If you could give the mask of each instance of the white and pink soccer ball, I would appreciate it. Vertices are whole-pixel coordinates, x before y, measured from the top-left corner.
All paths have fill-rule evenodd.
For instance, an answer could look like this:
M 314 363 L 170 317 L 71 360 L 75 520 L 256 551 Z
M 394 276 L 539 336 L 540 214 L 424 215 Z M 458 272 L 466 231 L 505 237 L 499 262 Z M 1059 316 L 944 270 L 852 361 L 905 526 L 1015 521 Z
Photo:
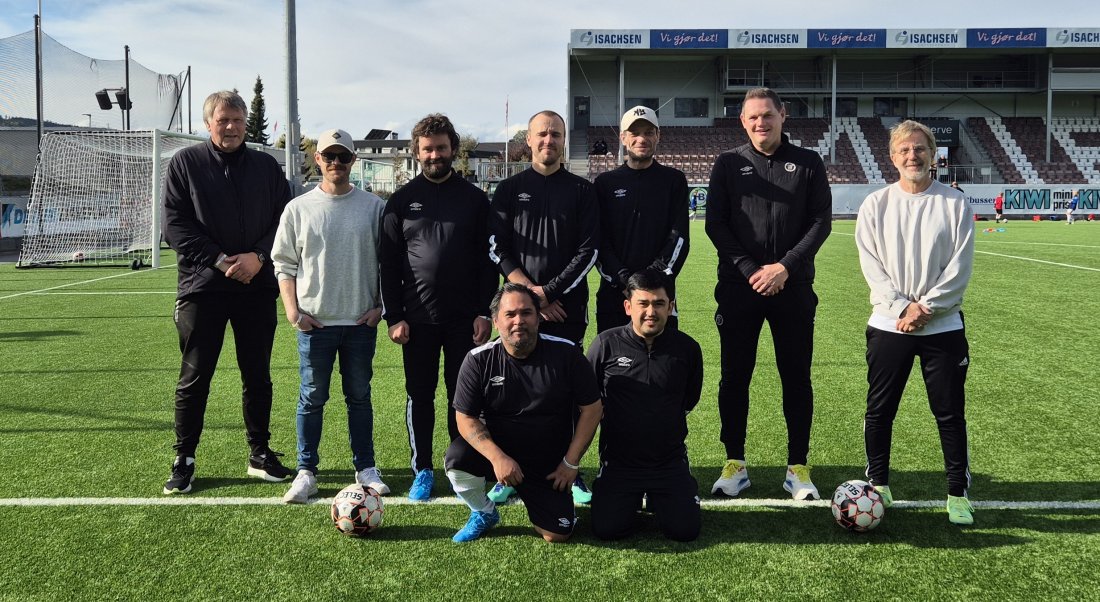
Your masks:
M 857 532 L 867 532 L 878 526 L 885 514 L 885 506 L 880 496 L 869 482 L 858 480 L 850 480 L 841 484 L 834 493 L 830 505 L 833 516 L 837 523 L 846 529 Z
M 337 530 L 346 535 L 362 537 L 382 527 L 384 511 L 382 498 L 375 489 L 357 484 L 353 484 L 346 487 L 337 494 L 331 505 L 331 517 Z

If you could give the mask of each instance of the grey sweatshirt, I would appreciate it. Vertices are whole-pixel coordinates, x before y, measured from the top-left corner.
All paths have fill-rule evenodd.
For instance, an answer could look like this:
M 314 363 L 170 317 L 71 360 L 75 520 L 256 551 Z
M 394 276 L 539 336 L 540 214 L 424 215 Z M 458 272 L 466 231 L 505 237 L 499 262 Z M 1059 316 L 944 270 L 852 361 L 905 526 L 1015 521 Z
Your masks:
M 353 325 L 363 313 L 380 305 L 378 255 L 382 214 L 385 204 L 378 196 L 356 188 L 344 195 L 330 195 L 318 187 L 290 201 L 283 213 L 275 237 L 271 257 L 278 280 L 295 279 L 298 307 L 324 325 Z

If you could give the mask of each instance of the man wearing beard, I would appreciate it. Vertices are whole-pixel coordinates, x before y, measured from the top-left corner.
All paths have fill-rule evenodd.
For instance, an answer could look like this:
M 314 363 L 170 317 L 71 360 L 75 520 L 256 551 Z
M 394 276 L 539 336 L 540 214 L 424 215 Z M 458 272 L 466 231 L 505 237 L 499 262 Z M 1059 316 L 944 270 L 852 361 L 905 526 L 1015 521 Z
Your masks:
M 537 113 L 529 120 L 526 139 L 533 155 L 530 168 L 501 182 L 494 195 L 490 213 L 490 254 L 506 281 L 521 284 L 531 289 L 539 299 L 541 310 L 540 332 L 574 342 L 579 352 L 587 325 L 588 289 L 586 275 L 596 262 L 599 242 L 599 211 L 593 186 L 589 181 L 562 169 L 562 157 L 566 144 L 564 120 L 557 113 L 548 110 Z M 590 502 L 591 493 L 579 476 L 573 490 L 575 500 L 580 503 Z M 510 492 L 504 488 L 494 491 L 494 498 L 502 502 Z
M 458 436 L 452 403 L 458 371 L 464 355 L 476 344 L 485 343 L 491 332 L 487 306 L 499 279 L 487 253 L 488 198 L 481 190 L 458 175 L 451 167 L 459 146 L 459 137 L 447 116 L 433 113 L 420 120 L 412 129 L 412 142 L 423 172 L 393 194 L 385 208 L 381 246 L 381 283 L 384 314 L 390 339 L 402 346 L 407 401 L 406 416 L 414 478 L 408 497 L 416 502 L 430 499 L 434 482 L 433 437 L 435 422 L 435 400 L 441 351 L 444 358 L 444 381 L 447 393 L 448 430 L 451 440 Z
M 333 367 L 339 355 L 342 389 L 346 404 L 349 439 L 357 482 L 385 494 L 390 491 L 375 466 L 371 393 L 372 367 L 381 312 L 378 273 L 379 234 L 384 203 L 379 197 L 350 185 L 349 174 L 356 157 L 353 139 L 346 131 L 333 129 L 320 134 L 314 159 L 322 171 L 323 181 L 315 188 L 291 201 L 282 214 L 271 252 L 286 316 L 296 330 L 300 367 L 300 384 L 296 421 L 298 444 L 298 474 L 283 499 L 288 503 L 305 503 L 318 492 L 317 475 L 324 406 L 328 400 Z
M 455 492 L 472 510 L 467 523 L 452 539 L 459 543 L 479 538 L 501 520 L 495 504 L 485 493 L 486 477 L 515 489 L 524 504 L 536 532 L 549 542 L 563 542 L 569 538 L 576 522 L 575 505 L 569 490 L 578 473 L 579 464 L 592 439 L 603 411 L 594 374 L 583 356 L 567 340 L 539 334 L 539 298 L 527 285 L 508 283 L 496 293 L 490 304 L 490 312 L 500 338 L 469 351 L 460 370 L 454 404 L 460 437 L 452 441 L 446 455 L 447 475 Z M 573 415 L 578 409 L 580 416 L 574 429 Z
M 620 140 L 626 149 L 626 161 L 619 168 L 599 175 L 594 181 L 600 208 L 600 247 L 598 268 L 601 278 L 596 300 L 597 331 L 601 333 L 613 327 L 627 324 L 630 320 L 623 307 L 626 283 L 632 274 L 647 268 L 657 269 L 669 276 L 668 295 L 675 302 L 675 277 L 683 267 L 689 251 L 688 218 L 689 214 L 687 181 L 682 171 L 659 164 L 654 158 L 660 138 L 656 112 L 644 106 L 636 106 L 626 112 L 621 119 Z M 673 302 L 668 326 L 677 328 L 677 313 Z

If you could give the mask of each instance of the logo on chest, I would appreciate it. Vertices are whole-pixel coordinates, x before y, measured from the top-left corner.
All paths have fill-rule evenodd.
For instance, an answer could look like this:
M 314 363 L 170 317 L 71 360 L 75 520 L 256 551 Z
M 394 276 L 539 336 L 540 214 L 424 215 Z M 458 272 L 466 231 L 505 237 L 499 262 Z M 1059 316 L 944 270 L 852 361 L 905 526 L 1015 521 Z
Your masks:
M 422 203 L 416 202 L 412 202 L 414 203 L 410 203 L 409 208 L 410 211 L 421 211 L 423 207 Z
M 633 364 L 633 359 L 625 356 L 622 356 L 616 359 L 616 365 L 623 368 L 628 368 Z
M 521 202 L 527 202 L 531 200 L 532 196 L 526 192 L 522 192 L 524 193 L 520 193 L 517 197 L 517 200 Z
M 489 379 L 490 386 L 503 386 L 505 382 L 505 376 L 494 376 Z
M 795 164 L 791 162 L 787 162 L 784 166 L 785 171 L 792 173 L 796 170 L 796 166 Z
M 741 175 L 746 176 L 751 175 L 754 170 L 752 166 L 745 166 L 740 169 Z
M 615 198 L 625 198 L 628 190 L 624 189 L 621 188 L 614 191 Z

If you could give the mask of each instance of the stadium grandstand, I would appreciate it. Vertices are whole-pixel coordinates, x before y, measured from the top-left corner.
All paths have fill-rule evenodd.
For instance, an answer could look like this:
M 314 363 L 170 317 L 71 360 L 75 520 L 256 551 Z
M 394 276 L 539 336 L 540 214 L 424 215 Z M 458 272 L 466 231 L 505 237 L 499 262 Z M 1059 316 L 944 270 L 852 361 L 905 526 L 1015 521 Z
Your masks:
M 705 188 L 716 155 L 748 141 L 738 119 L 744 91 L 761 85 L 775 89 L 785 101 L 788 117 L 784 129 L 792 143 L 815 150 L 824 157 L 834 194 L 834 214 L 853 214 L 868 192 L 898 178 L 888 153 L 889 128 L 907 117 L 924 122 L 936 132 L 938 145 L 937 179 L 962 185 L 979 214 L 992 213 L 993 197 L 1003 191 L 1008 215 L 1026 216 L 1061 211 L 1075 189 L 1080 189 L 1082 209 L 1095 212 L 1100 194 L 1100 28 L 973 29 L 728 29 L 572 30 L 568 53 L 568 115 L 570 169 L 592 178 L 622 161 L 616 124 L 624 109 L 639 104 L 656 108 L 662 126 L 658 160 L 684 171 L 692 187 Z M 591 152 L 601 139 L 610 151 L 605 155 Z

